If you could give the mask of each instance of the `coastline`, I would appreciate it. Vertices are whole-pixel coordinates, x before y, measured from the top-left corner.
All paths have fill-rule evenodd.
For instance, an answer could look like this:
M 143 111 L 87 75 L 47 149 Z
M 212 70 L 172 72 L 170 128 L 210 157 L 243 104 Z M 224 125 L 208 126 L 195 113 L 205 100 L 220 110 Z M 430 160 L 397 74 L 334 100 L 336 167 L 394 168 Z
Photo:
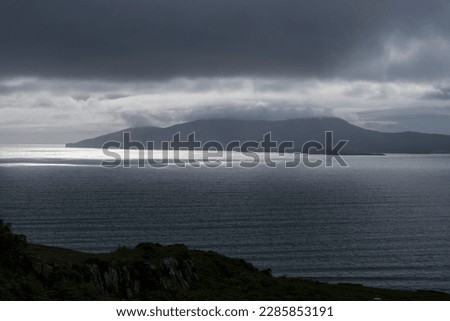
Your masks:
M 310 301 L 377 300 L 418 300 L 425 301 L 438 300 L 445 301 L 450 300 L 450 294 L 431 291 L 409 291 L 367 287 L 357 284 L 329 284 L 296 277 L 273 277 L 270 270 L 259 270 L 242 259 L 230 258 L 211 251 L 189 250 L 184 244 L 168 245 L 142 243 L 133 248 L 121 247 L 112 252 L 93 254 L 66 249 L 27 243 L 24 236 L 12 234 L 8 225 L 2 223 L 0 244 L 3 254 L 0 260 L 0 300 L 7 300 L 245 300 L 306 300 Z

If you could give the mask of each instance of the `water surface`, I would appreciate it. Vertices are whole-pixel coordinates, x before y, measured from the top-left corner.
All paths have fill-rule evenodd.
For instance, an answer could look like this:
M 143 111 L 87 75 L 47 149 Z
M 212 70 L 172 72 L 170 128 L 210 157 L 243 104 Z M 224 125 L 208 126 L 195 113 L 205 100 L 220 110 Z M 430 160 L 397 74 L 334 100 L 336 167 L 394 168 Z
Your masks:
M 94 252 L 114 250 L 118 245 L 134 245 L 141 242 L 184 243 L 191 248 L 213 250 L 226 255 L 243 258 L 262 268 L 271 268 L 274 274 L 308 277 L 330 282 L 349 282 L 382 287 L 450 291 L 450 155 L 401 155 L 344 157 L 350 167 L 284 168 L 280 159 L 278 168 L 269 168 L 263 165 L 250 169 L 238 168 L 177 168 L 174 164 L 163 168 L 124 168 L 108 169 L 97 166 L 98 161 L 105 158 L 99 149 L 66 149 L 60 146 L 24 146 L 2 145 L 0 151 L 0 218 L 12 223 L 15 232 L 26 234 L 31 242 Z

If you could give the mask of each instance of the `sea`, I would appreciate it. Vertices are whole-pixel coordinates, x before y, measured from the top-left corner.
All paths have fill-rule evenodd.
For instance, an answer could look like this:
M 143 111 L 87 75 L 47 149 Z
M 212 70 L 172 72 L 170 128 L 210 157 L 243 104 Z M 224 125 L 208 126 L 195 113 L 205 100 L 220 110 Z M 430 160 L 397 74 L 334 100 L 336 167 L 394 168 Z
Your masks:
M 384 288 L 443 291 L 450 293 L 450 155 L 418 155 L 390 154 L 383 156 L 342 156 L 348 166 L 341 166 L 334 160 L 330 166 L 309 167 L 302 165 L 286 168 L 286 162 L 292 155 L 273 156 L 276 167 L 265 164 L 266 154 L 260 154 L 261 162 L 252 168 L 239 166 L 248 156 L 237 153 L 222 159 L 220 165 L 212 168 L 198 162 L 198 167 L 170 162 L 165 166 L 139 166 L 135 163 L 113 167 L 101 167 L 100 161 L 110 159 L 99 149 L 66 148 L 60 145 L 0 145 L 0 219 L 12 224 L 14 232 L 26 235 L 29 242 L 90 252 L 112 251 L 121 246 L 134 246 L 143 242 L 167 244 L 184 243 L 191 249 L 210 250 L 232 257 L 242 258 L 261 269 L 270 269 L 275 276 L 295 276 L 333 283 L 354 283 Z M 163 151 L 155 151 L 155 157 L 165 158 Z M 130 159 L 137 159 L 141 155 L 131 152 Z

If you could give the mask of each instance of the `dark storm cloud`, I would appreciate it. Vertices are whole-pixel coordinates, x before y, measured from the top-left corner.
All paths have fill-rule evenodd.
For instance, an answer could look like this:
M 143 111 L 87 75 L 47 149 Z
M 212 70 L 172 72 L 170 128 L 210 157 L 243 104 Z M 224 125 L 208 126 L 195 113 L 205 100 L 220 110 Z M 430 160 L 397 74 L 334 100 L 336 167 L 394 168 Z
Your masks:
M 446 43 L 449 39 L 449 1 L 357 0 L 320 0 L 316 1 L 274 0 L 126 0 L 1 0 L 0 5 L 0 77 L 28 76 L 95 79 L 159 79 L 175 77 L 272 76 L 316 77 L 384 78 L 437 77 L 447 75 L 450 67 L 441 53 L 436 56 L 426 56 L 427 50 L 417 50 L 392 67 L 393 72 L 380 72 L 379 64 L 386 53 L 386 42 L 394 35 L 394 44 L 407 46 L 411 38 L 418 42 L 433 39 Z M 424 62 L 427 67 L 425 72 L 419 68 Z

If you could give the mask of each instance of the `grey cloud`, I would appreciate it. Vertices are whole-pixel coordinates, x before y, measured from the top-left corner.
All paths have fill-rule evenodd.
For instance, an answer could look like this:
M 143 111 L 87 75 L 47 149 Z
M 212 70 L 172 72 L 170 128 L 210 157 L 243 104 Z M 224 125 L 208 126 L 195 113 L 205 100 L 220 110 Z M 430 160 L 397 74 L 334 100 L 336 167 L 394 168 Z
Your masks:
M 431 92 L 424 95 L 423 98 L 424 99 L 430 99 L 443 100 L 445 101 L 450 100 L 450 87 L 444 87 L 442 88 L 436 87 L 434 91 Z
M 152 126 L 166 126 L 179 123 L 201 119 L 244 119 L 281 120 L 295 118 L 299 118 L 319 116 L 333 116 L 334 112 L 331 109 L 323 108 L 300 107 L 288 104 L 284 102 L 280 102 L 265 106 L 240 106 L 232 105 L 210 106 L 203 106 L 202 108 L 190 109 L 171 109 L 156 113 L 135 112 L 129 111 L 119 113 L 118 117 L 122 119 L 129 127 Z
M 267 106 L 248 106 L 244 107 L 240 106 L 226 106 L 205 108 L 201 110 L 196 109 L 191 111 L 185 115 L 185 119 L 189 121 L 199 119 L 229 118 L 248 119 L 273 120 L 281 120 L 293 118 L 298 118 L 318 116 L 332 115 L 332 111 L 324 108 L 313 108 L 304 106 L 300 107 L 297 105 L 291 105 L 284 102 L 273 102 Z
M 130 97 L 130 95 L 124 94 L 107 94 L 106 96 L 105 94 L 105 99 L 112 100 L 124 98 Z
M 284 0 L 231 0 L 223 1 L 201 0 L 77 0 L 2 0 L 0 4 L 0 77 L 30 76 L 93 79 L 159 79 L 177 77 L 256 76 L 316 77 L 391 78 L 425 77 L 427 73 L 391 66 L 391 72 L 379 75 L 380 68 L 370 63 L 383 55 L 386 40 L 393 32 L 403 41 L 413 38 L 441 37 L 445 41 L 449 41 L 449 2 L 436 0 L 425 1 L 413 0 L 407 2 L 400 0 L 330 0 L 308 1 Z M 450 66 L 436 68 L 443 61 L 438 57 L 431 59 L 423 53 L 413 59 L 412 64 L 417 65 L 428 60 L 428 67 L 434 76 L 447 77 Z M 372 66 L 369 70 L 350 68 L 355 64 Z
M 0 81 L 0 95 L 8 95 L 13 93 L 20 92 L 24 93 L 33 92 L 37 90 L 39 90 L 39 86 L 35 83 L 31 83 L 26 81 L 24 82 L 9 83 Z
M 429 133 L 438 133 L 450 135 L 450 115 L 449 106 L 441 108 L 432 108 L 424 106 L 406 109 L 396 109 L 394 108 L 382 111 L 377 111 L 363 112 L 359 113 L 362 126 L 367 128 L 382 131 L 392 132 L 415 131 Z
M 91 98 L 89 94 L 86 94 L 79 93 L 75 94 L 71 95 L 71 96 L 74 100 L 81 101 L 86 101 Z
M 122 119 L 129 127 L 137 127 L 148 126 L 153 122 L 154 124 L 155 120 L 153 118 L 150 114 L 146 114 L 142 112 L 130 111 L 127 111 L 119 113 L 118 117 Z
M 371 129 L 388 132 L 396 132 L 413 131 L 429 133 L 437 133 L 450 135 L 450 129 L 448 125 L 450 122 L 450 115 L 442 115 L 422 114 L 412 114 L 407 116 L 401 115 L 396 115 L 383 119 L 368 121 L 364 123 L 364 127 Z

